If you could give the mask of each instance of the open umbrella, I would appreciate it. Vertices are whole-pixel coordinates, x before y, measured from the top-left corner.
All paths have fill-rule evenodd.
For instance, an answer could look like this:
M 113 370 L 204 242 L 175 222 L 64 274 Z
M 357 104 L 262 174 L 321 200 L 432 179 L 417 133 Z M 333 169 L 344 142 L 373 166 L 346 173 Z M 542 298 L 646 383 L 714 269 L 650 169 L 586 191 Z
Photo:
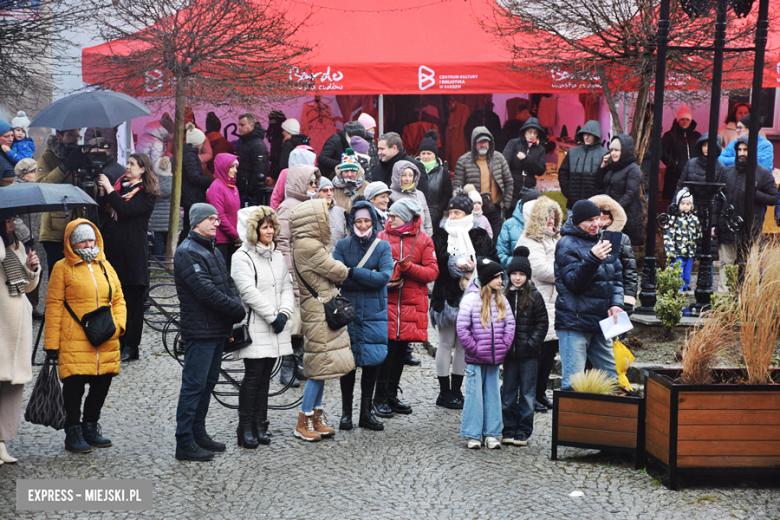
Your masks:
M 64 130 L 88 127 L 114 127 L 133 118 L 145 116 L 150 114 L 150 109 L 131 97 L 121 93 L 110 91 L 93 91 L 74 94 L 54 102 L 39 113 L 30 124 L 31 127 L 44 127 Z
M 14 213 L 15 214 L 34 213 L 50 211 L 67 211 L 74 208 L 93 206 L 97 206 L 96 202 L 80 188 L 69 184 L 21 183 L 17 183 L 0 189 L 0 214 Z

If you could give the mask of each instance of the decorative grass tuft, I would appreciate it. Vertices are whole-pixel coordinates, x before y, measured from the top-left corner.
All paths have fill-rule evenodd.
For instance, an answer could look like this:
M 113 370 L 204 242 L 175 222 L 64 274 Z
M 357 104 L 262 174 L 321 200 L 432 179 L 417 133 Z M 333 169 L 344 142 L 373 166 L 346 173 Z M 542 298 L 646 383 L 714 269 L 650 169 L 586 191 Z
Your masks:
M 571 376 L 570 381 L 573 390 L 579 392 L 606 395 L 617 395 L 619 387 L 617 379 L 611 376 L 608 372 L 598 369 L 591 369 L 575 374 Z

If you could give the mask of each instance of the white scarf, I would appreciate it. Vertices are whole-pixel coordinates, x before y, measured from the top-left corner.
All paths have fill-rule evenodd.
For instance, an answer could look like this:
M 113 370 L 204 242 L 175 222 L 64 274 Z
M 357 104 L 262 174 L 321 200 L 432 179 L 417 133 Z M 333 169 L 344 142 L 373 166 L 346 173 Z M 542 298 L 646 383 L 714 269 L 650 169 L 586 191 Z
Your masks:
M 446 219 L 445 228 L 448 234 L 447 252 L 452 256 L 461 257 L 465 257 L 473 261 L 476 261 L 476 254 L 469 236 L 469 231 L 474 227 L 474 219 L 473 215 L 468 215 L 460 220 Z

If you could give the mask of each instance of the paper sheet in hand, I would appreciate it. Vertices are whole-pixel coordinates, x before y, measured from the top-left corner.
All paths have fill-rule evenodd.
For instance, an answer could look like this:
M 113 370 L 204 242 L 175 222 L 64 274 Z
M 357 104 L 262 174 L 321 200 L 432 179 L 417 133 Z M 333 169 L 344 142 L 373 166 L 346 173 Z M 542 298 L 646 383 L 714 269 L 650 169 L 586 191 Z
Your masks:
M 599 322 L 602 331 L 606 339 L 611 339 L 632 329 L 633 329 L 633 325 L 630 320 L 628 313 L 622 312 L 617 315 L 617 325 L 614 321 L 614 317 L 609 317 Z

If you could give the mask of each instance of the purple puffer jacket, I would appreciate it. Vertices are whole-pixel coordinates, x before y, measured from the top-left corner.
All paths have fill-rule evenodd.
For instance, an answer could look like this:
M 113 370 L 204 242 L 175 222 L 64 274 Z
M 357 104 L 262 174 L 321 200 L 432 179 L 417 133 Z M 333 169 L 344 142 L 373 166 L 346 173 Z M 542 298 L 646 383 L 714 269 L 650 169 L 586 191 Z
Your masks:
M 471 364 L 496 366 L 502 364 L 513 342 L 516 325 L 508 300 L 502 295 L 507 311 L 507 317 L 498 323 L 497 318 L 497 310 L 495 302 L 492 303 L 492 330 L 483 328 L 480 318 L 480 313 L 482 304 L 478 287 L 472 282 L 461 303 L 458 315 L 456 328 L 458 336 L 465 349 L 465 359 L 467 363 Z

